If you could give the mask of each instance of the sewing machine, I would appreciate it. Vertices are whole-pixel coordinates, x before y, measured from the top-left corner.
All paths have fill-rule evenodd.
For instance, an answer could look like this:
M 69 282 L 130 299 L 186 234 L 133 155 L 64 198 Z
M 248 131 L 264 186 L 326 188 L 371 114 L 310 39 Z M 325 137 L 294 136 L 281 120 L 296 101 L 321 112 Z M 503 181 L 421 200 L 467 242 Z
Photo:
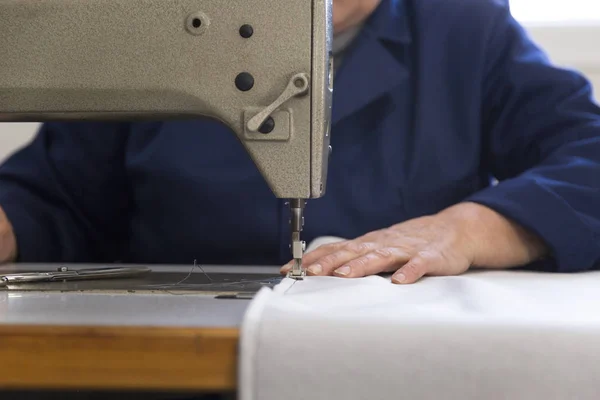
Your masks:
M 326 189 L 332 93 L 332 0 L 0 0 L 0 122 L 42 122 L 56 120 L 151 120 L 211 118 L 226 124 L 242 143 L 277 198 L 290 199 L 291 250 L 295 263 L 290 276 L 300 280 L 304 274 L 301 261 L 305 246 L 300 236 L 303 225 L 303 212 L 307 199 L 322 197 Z M 0 315 L 0 398 L 6 389 L 149 390 L 235 391 L 238 328 L 250 297 L 263 286 L 277 283 L 278 267 L 253 267 L 165 266 L 136 266 L 16 264 L 0 266 Z
M 305 274 L 300 263 L 306 246 L 300 236 L 304 222 L 303 211 L 307 199 L 320 197 L 325 193 L 328 162 L 332 90 L 332 70 L 331 45 L 332 35 L 332 0 L 237 0 L 219 1 L 197 0 L 47 0 L 0 0 L 0 121 L 15 122 L 62 120 L 117 120 L 211 118 L 225 123 L 240 140 L 276 196 L 288 199 L 291 212 L 291 252 L 295 261 L 290 277 L 301 278 Z

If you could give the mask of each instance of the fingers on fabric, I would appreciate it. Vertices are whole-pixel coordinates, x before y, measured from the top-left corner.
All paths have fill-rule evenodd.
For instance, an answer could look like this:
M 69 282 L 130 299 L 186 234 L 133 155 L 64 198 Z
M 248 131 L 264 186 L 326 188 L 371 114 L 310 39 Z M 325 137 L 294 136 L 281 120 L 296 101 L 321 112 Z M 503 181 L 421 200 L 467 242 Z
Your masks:
M 308 266 L 314 264 L 318 260 L 323 257 L 334 252 L 338 251 L 346 246 L 350 241 L 342 241 L 344 242 L 339 242 L 322 245 L 318 247 L 312 251 L 304 254 L 303 261 L 303 265 Z
M 379 248 L 351 260 L 344 265 L 334 270 L 334 275 L 348 278 L 361 277 L 378 274 L 384 272 L 391 272 L 395 271 L 411 259 L 409 254 L 397 248 L 387 248 Z
M 445 259 L 441 253 L 428 251 L 421 251 L 414 256 L 404 265 L 392 275 L 392 282 L 398 284 L 409 284 L 417 282 L 420 279 L 427 274 L 434 273 L 444 270 Z
M 320 257 L 317 255 L 308 255 L 304 261 L 309 275 L 331 275 L 341 267 L 345 266 L 351 261 L 373 251 L 377 248 L 377 244 L 369 242 L 349 241 L 342 244 L 333 244 L 331 250 L 325 249 Z M 318 248 L 315 252 L 319 250 Z

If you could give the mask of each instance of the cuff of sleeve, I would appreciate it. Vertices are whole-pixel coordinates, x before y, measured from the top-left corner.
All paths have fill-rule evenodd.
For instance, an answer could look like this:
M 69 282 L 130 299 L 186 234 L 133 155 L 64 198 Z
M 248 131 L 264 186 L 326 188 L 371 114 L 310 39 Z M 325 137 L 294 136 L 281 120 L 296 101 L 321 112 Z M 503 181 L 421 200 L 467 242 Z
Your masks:
M 594 268 L 600 256 L 599 244 L 595 241 L 593 231 L 567 202 L 555 193 L 536 182 L 528 179 L 519 178 L 505 181 L 476 193 L 465 200 L 486 206 L 514 221 L 539 236 L 549 246 L 554 263 L 553 269 L 558 272 L 571 272 L 587 270 Z M 549 269 L 551 269 L 547 259 L 543 264 Z
M 16 238 L 17 254 L 16 262 L 48 262 L 54 259 L 54 256 L 51 245 L 53 241 L 48 239 L 41 223 L 21 205 L 13 203 L 5 203 L 0 201 L 0 204 L 12 226 Z

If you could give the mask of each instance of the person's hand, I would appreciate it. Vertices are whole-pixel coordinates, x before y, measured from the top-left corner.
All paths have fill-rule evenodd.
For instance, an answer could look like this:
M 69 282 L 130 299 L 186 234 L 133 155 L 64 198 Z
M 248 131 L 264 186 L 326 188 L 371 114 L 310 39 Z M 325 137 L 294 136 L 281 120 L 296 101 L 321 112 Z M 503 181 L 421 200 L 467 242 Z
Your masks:
M 479 266 L 491 268 L 507 268 L 526 264 L 546 254 L 546 249 L 541 240 L 506 218 L 486 207 L 472 203 L 461 203 L 434 215 L 417 218 L 380 230 L 369 233 L 356 239 L 325 245 L 305 254 L 303 264 L 307 269 L 307 275 L 331 275 L 348 278 L 362 277 L 382 273 L 392 273 L 392 283 L 414 283 L 425 275 L 457 275 L 465 272 L 472 266 Z M 286 273 L 292 268 L 290 263 L 281 268 L 282 275 Z
M 12 225 L 8 219 L 3 209 L 0 206 L 0 263 L 13 262 L 16 258 L 17 249 L 16 240 Z

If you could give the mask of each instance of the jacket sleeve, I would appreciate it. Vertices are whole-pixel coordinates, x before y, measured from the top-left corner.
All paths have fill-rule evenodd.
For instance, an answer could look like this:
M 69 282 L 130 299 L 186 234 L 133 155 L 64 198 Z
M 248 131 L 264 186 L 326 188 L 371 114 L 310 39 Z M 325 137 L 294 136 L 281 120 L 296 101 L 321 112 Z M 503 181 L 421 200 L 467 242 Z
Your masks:
M 589 270 L 600 268 L 600 108 L 592 99 L 591 84 L 579 74 L 552 65 L 546 56 L 532 41 L 521 26 L 513 19 L 508 10 L 498 8 L 496 26 L 492 28 L 489 42 L 483 104 L 484 160 L 500 183 L 471 196 L 468 200 L 488 206 L 539 235 L 551 249 L 551 256 L 542 269 L 564 272 Z
M 124 155 L 128 134 L 128 126 L 124 124 L 106 123 L 52 123 L 43 125 L 34 140 L 7 160 L 0 168 L 0 204 L 12 225 L 16 236 L 19 262 L 106 262 L 115 261 L 126 238 L 126 224 L 130 200 L 129 189 L 124 166 Z

